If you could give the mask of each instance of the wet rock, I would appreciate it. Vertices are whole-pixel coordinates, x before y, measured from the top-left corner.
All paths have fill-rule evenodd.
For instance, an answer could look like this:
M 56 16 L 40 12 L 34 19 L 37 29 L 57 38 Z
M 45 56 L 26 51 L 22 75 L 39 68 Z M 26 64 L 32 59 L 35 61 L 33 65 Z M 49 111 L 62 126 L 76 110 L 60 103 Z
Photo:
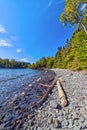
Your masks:
M 0 130 L 3 130 L 5 126 L 5 123 L 1 124 L 0 125 Z
M 14 106 L 14 110 L 17 110 L 21 108 L 17 105 L 18 106 Z
M 38 83 L 41 79 L 41 77 L 36 80 Z
M 2 121 L 4 119 L 5 115 L 1 115 L 0 117 L 0 121 Z

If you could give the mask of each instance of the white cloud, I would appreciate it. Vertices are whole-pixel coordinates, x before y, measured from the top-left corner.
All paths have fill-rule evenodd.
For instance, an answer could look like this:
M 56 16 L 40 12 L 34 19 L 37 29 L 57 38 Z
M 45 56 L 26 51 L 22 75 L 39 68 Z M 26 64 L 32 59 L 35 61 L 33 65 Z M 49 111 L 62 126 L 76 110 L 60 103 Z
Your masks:
M 1 23 L 0 25 L 0 33 L 7 33 L 7 32 L 5 28 Z
M 30 61 L 26 58 L 23 58 L 19 60 L 22 62 L 28 62 Z
M 7 41 L 8 40 L 1 39 L 0 40 L 0 47 L 11 47 L 14 46 Z
M 17 54 L 18 53 L 22 52 L 22 48 L 18 48 L 17 50 Z

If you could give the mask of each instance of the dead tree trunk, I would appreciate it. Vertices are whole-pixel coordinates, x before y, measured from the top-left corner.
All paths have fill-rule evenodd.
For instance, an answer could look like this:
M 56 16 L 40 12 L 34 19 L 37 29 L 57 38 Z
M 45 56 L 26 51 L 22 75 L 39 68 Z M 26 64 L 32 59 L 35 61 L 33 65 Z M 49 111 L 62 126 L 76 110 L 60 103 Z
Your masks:
M 68 103 L 66 97 L 66 96 L 62 87 L 60 81 L 57 81 L 57 84 L 59 97 L 61 101 L 61 105 L 65 107 L 66 105 L 67 107 Z

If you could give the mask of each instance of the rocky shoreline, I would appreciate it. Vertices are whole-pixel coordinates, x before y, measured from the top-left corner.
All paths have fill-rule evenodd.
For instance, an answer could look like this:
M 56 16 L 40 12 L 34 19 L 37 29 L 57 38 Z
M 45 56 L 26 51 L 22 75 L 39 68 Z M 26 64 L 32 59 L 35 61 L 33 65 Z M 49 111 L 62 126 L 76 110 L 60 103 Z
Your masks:
M 0 107 L 0 130 L 58 130 L 87 130 L 87 73 L 78 72 L 74 72 L 69 70 L 61 69 L 51 69 L 53 70 L 48 70 L 42 73 L 44 74 L 42 75 L 26 86 L 24 87 L 26 88 L 21 91 L 21 95 L 14 100 L 8 104 L 6 104 L 6 108 L 5 107 L 4 110 L 5 112 L 5 108 L 6 110 L 7 112 L 3 114 L 3 108 L 3 107 Z M 57 86 L 55 84 L 55 86 L 50 94 L 49 94 L 47 99 L 40 107 L 36 108 L 32 108 L 33 105 L 39 101 L 46 92 L 48 90 L 44 87 L 41 87 L 40 83 L 45 84 L 51 85 L 54 79 L 60 79 L 63 87 L 67 95 L 68 100 L 69 104 L 67 107 L 62 107 L 60 101 L 58 94 Z
M 46 71 L 42 71 L 41 74 L 35 77 L 34 75 L 30 81 L 30 77 L 29 80 L 28 85 L 27 83 L 19 90 L 14 92 L 14 97 L 10 99 L 10 98 L 6 100 L 3 104 L 0 104 L 0 130 L 18 130 L 22 128 L 23 130 L 23 126 L 24 122 L 28 119 L 29 114 L 35 114 L 35 108 L 32 109 L 33 104 L 34 104 L 39 101 L 42 96 L 43 96 L 46 91 L 46 89 L 40 86 L 39 83 L 45 83 L 50 84 L 53 80 L 55 77 L 55 73 L 53 71 L 49 71 L 50 70 Z
M 61 79 L 63 87 L 67 95 L 69 103 L 70 104 L 66 107 L 65 108 L 61 106 L 60 100 L 58 96 L 58 91 L 56 85 L 55 86 L 45 103 L 43 103 L 43 105 L 37 109 L 35 111 L 33 114 L 29 115 L 27 120 L 24 124 L 22 129 L 20 130 L 58 130 L 87 130 L 87 72 L 86 74 L 81 72 L 74 72 L 69 70 L 59 69 L 53 69 L 53 70 L 56 74 L 56 78 Z

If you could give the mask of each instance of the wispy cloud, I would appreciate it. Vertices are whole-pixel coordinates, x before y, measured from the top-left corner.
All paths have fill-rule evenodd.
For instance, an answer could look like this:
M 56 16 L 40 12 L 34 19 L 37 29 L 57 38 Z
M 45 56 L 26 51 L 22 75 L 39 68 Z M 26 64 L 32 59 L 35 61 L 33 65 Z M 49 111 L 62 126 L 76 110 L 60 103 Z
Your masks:
M 28 62 L 30 61 L 26 58 L 23 58 L 19 60 L 22 62 Z
M 44 14 L 51 6 L 53 4 L 53 0 L 49 0 L 49 2 L 43 7 L 41 13 L 40 11 L 40 15 Z
M 0 40 L 0 47 L 11 47 L 14 46 L 7 41 L 8 40 L 1 39 Z
M 48 8 L 49 7 L 52 5 L 53 1 L 54 0 L 50 0 L 48 4 Z
M 7 33 L 7 32 L 5 28 L 1 23 L 0 25 L 0 33 Z
M 17 54 L 18 53 L 22 52 L 22 48 L 18 48 L 17 50 Z

